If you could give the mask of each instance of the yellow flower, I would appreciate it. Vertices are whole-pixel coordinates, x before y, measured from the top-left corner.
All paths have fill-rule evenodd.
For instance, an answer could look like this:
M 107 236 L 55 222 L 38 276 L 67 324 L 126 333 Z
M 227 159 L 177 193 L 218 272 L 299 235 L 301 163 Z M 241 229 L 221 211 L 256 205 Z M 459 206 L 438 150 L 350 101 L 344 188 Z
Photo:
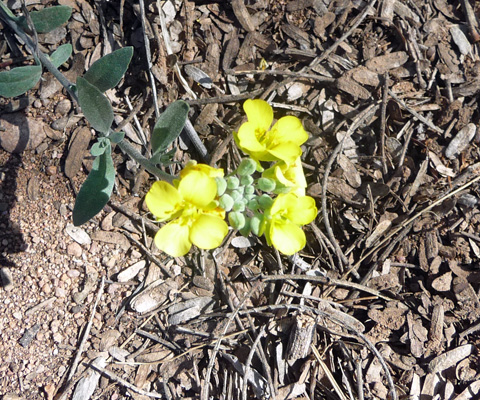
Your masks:
M 285 190 L 288 192 L 295 193 L 298 197 L 305 196 L 305 189 L 307 184 L 302 166 L 300 157 L 298 157 L 293 164 L 289 165 L 284 162 L 279 162 L 263 172 L 262 177 L 273 179 L 278 182 L 276 191 L 281 190 L 279 191 Z
M 301 154 L 300 146 L 308 139 L 308 135 L 304 129 L 300 120 L 293 116 L 288 116 L 280 118 L 270 130 L 269 129 L 273 121 L 273 111 L 270 105 L 266 102 L 262 100 L 253 100 L 249 99 L 243 105 L 248 121 L 241 125 L 237 133 L 233 135 L 238 146 L 244 153 L 249 154 L 255 161 L 283 161 L 287 164 L 292 164 Z
M 313 221 L 317 214 L 317 210 L 314 199 L 308 196 L 299 197 L 291 192 L 287 194 L 279 194 L 273 203 L 271 207 L 265 214 L 259 234 L 264 233 L 268 244 L 272 245 L 285 255 L 291 255 L 302 249 L 306 243 L 306 238 L 301 226 L 305 225 Z
M 202 249 L 211 249 L 219 246 L 228 232 L 228 226 L 224 220 L 225 211 L 218 209 L 214 201 L 217 193 L 217 189 L 215 179 L 211 177 L 200 168 L 191 170 L 178 181 L 176 187 L 162 181 L 158 181 L 154 183 L 145 198 L 147 206 L 152 213 L 156 216 L 158 221 L 172 221 L 163 226 L 157 233 L 154 240 L 157 247 L 166 253 L 174 257 L 186 255 L 193 244 Z
M 224 173 L 223 169 L 219 168 L 214 168 L 208 165 L 204 164 L 198 164 L 195 160 L 191 160 L 187 162 L 187 163 L 180 173 L 180 177 L 183 178 L 188 174 L 193 171 L 198 171 L 202 172 L 212 178 L 223 177 Z

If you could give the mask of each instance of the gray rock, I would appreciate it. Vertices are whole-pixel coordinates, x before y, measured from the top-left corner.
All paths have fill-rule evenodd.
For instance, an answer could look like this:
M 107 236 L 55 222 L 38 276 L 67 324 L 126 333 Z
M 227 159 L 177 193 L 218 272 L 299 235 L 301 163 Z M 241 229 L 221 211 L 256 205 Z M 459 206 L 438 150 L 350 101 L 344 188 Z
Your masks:
M 39 146 L 46 137 L 46 125 L 40 120 L 30 119 L 22 112 L 15 112 L 17 113 L 5 114 L 0 118 L 0 124 L 4 129 L 0 134 L 0 146 L 6 151 L 10 153 L 21 153 L 26 150 L 34 150 Z

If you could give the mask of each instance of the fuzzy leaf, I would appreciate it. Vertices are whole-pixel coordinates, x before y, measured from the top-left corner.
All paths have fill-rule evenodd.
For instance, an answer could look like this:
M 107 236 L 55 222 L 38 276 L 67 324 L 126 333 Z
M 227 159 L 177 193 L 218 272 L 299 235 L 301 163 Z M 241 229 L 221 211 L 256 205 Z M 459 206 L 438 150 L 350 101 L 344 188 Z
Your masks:
M 46 33 L 51 31 L 62 25 L 67 22 L 70 17 L 72 13 L 72 8 L 68 6 L 51 6 L 38 11 L 34 11 L 30 12 L 30 16 L 37 32 L 38 33 Z M 18 22 L 24 29 L 28 29 L 28 25 L 25 17 L 20 17 Z
M 102 94 L 98 88 L 91 84 L 85 79 L 78 76 L 77 81 L 78 97 L 79 103 L 86 118 L 90 123 L 94 129 L 104 133 L 108 133 L 114 118 L 113 109 L 108 99 Z
M 36 85 L 40 78 L 42 73 L 42 67 L 39 65 L 34 65 L 32 66 L 24 66 L 15 68 L 8 71 L 4 71 L 0 72 L 0 96 L 7 97 L 14 97 L 23 94 Z
M 114 51 L 114 52 L 103 57 L 95 62 L 86 73 L 84 77 L 89 83 L 97 87 L 102 92 L 114 87 L 117 85 L 125 73 L 133 55 L 133 47 L 127 47 Z
M 171 143 L 179 136 L 185 124 L 188 115 L 189 105 L 185 101 L 179 100 L 168 106 L 166 110 L 161 114 L 155 125 L 152 135 L 151 142 L 153 155 L 163 154 Z
M 109 200 L 113 189 L 115 178 L 115 171 L 111 154 L 111 148 L 109 140 L 105 141 L 106 146 L 104 152 L 94 160 L 92 168 L 87 178 L 81 188 L 76 199 L 73 214 L 73 222 L 75 226 L 81 225 L 91 219 L 102 210 Z
M 50 55 L 50 59 L 53 65 L 57 68 L 59 67 L 68 60 L 72 53 L 72 45 L 70 44 L 64 44 L 60 46 Z

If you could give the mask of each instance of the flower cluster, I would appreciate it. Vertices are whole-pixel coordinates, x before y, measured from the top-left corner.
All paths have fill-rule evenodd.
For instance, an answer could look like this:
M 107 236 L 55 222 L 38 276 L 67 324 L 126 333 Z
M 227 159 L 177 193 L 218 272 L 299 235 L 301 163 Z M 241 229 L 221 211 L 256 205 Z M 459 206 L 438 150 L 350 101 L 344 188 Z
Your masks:
M 223 176 L 223 170 L 214 168 L 201 164 L 191 163 L 182 170 L 179 180 L 174 181 L 174 185 L 161 181 L 155 182 L 147 194 L 145 200 L 147 206 L 159 222 L 172 220 L 158 231 L 155 237 L 155 243 L 157 247 L 172 256 L 176 257 L 186 255 L 193 244 L 202 249 L 212 249 L 220 246 L 228 231 L 228 227 L 225 221 L 225 211 L 218 207 L 218 202 L 215 201 L 217 193 L 216 177 Z
M 193 244 L 202 249 L 211 249 L 219 246 L 228 232 L 228 227 L 224 219 L 227 212 L 230 226 L 246 236 L 252 233 L 259 236 L 264 235 L 268 244 L 272 245 L 284 254 L 291 255 L 302 249 L 307 242 L 302 227 L 316 219 L 317 211 L 314 199 L 305 195 L 306 182 L 301 162 L 301 145 L 307 140 L 308 136 L 298 118 L 291 116 L 282 117 L 271 127 L 273 120 L 273 109 L 264 100 L 247 100 L 244 104 L 247 120 L 234 135 L 236 144 L 250 158 L 245 158 L 233 173 L 224 178 L 223 170 L 191 162 L 181 171 L 179 180 L 174 181 L 173 185 L 160 181 L 155 183 L 146 196 L 146 205 L 159 221 L 170 221 L 159 230 L 155 237 L 156 246 L 172 256 L 186 255 Z M 263 165 L 266 161 L 272 164 L 266 170 Z

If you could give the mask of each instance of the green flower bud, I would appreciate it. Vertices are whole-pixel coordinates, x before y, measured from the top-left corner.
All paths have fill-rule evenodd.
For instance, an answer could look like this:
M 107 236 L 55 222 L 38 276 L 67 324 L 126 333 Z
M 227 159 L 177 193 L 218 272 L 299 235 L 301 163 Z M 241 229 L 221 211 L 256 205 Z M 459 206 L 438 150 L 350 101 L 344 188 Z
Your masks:
M 240 199 L 236 201 L 235 202 L 232 209 L 235 212 L 241 212 L 245 211 L 245 204 L 242 200 L 244 199 Z
M 245 186 L 244 192 L 246 195 L 253 194 L 254 194 L 255 190 L 255 188 L 253 186 L 249 185 L 250 186 Z
M 238 168 L 237 169 L 237 173 L 241 176 L 247 176 L 252 175 L 255 171 L 257 167 L 257 163 L 253 160 L 249 158 L 247 158 L 242 160 Z
M 252 176 L 248 175 L 246 176 L 242 176 L 240 180 L 240 183 L 243 185 L 248 186 L 252 184 L 254 180 Z
M 243 198 L 243 194 L 241 193 L 237 190 L 233 190 L 230 194 L 233 200 L 236 201 L 241 198 Z
M 238 212 L 230 212 L 228 215 L 228 219 L 231 226 L 235 229 L 240 229 L 244 228 L 245 224 L 245 217 L 242 213 Z
M 234 190 L 238 192 L 239 192 L 240 195 L 243 196 L 245 190 L 245 186 L 241 185 L 240 185 Z
M 271 192 L 275 189 L 276 183 L 273 179 L 267 178 L 263 178 L 263 177 L 258 180 L 257 185 L 259 189 L 265 192 Z
M 234 204 L 234 200 L 230 195 L 226 194 L 225 194 L 219 198 L 219 206 L 227 212 L 231 210 Z
M 258 198 L 258 202 L 261 208 L 264 210 L 268 209 L 273 204 L 273 200 L 269 195 L 265 194 L 264 194 Z
M 235 176 L 231 176 L 227 178 L 227 188 L 231 190 L 237 189 L 239 185 L 239 181 L 238 177 Z
M 227 183 L 225 179 L 221 177 L 216 177 L 215 180 L 216 180 L 217 188 L 217 194 L 218 196 L 222 196 L 224 194 L 227 187 Z
M 251 218 L 250 219 L 250 229 L 254 234 L 258 236 L 259 234 L 260 226 L 263 218 L 261 216 L 257 215 L 256 215 Z
M 257 199 L 255 198 L 253 198 L 248 201 L 247 206 L 250 210 L 254 211 L 258 209 L 259 205 Z

